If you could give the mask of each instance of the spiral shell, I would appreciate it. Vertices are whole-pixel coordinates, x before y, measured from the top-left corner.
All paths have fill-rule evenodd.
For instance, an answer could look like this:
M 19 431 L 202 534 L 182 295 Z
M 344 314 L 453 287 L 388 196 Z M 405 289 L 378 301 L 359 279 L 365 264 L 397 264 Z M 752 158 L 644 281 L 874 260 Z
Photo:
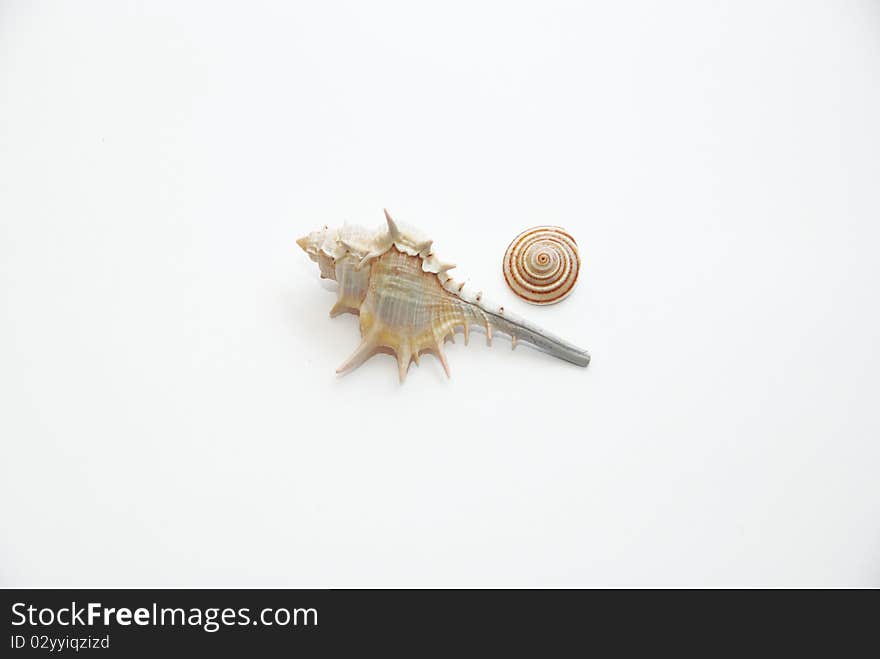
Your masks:
M 521 233 L 511 242 L 504 256 L 503 271 L 507 283 L 516 295 L 533 304 L 546 305 L 559 302 L 571 293 L 576 283 L 580 267 L 580 261 L 576 242 L 573 237 L 560 227 L 552 226 L 537 226 Z

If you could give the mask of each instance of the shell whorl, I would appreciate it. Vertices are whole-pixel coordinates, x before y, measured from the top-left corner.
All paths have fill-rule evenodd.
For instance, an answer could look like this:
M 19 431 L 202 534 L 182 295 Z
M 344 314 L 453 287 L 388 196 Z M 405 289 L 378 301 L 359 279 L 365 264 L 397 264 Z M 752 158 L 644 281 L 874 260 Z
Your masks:
M 503 269 L 505 280 L 516 295 L 532 304 L 545 305 L 559 302 L 571 293 L 577 281 L 580 268 L 580 260 L 576 243 L 573 237 L 560 227 L 552 226 L 537 226 L 520 233 L 508 246 L 503 262 Z

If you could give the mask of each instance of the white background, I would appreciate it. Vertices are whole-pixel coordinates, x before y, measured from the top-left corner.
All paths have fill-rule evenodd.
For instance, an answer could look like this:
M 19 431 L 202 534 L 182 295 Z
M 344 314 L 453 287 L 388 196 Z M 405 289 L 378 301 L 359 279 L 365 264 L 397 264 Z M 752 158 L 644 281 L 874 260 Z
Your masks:
M 880 5 L 876 2 L 183 3 L 83 2 L 2 2 L 0 10 L 0 585 L 560 586 L 623 585 L 880 585 L 879 258 L 880 197 Z M 326 317 L 335 297 L 293 240 L 324 223 L 380 226 L 382 207 L 432 236 L 439 254 L 489 297 L 592 352 L 593 364 L 582 370 L 503 340 L 446 346 L 452 379 L 427 355 L 401 388 L 392 357 L 380 355 L 341 380 L 333 372 L 360 340 L 355 316 Z M 574 295 L 553 308 L 528 307 L 507 290 L 499 268 L 505 246 L 522 229 L 540 223 L 561 223 L 577 237 L 585 262 Z

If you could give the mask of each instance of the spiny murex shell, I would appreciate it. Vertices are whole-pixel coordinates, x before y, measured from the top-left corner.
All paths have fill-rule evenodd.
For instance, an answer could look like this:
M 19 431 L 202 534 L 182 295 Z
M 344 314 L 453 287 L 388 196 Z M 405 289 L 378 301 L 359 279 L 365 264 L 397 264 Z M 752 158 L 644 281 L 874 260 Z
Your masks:
M 298 240 L 297 244 L 319 265 L 321 277 L 338 281 L 338 298 L 330 313 L 331 318 L 347 311 L 360 315 L 361 344 L 337 370 L 337 374 L 353 370 L 377 352 L 392 351 L 398 360 L 400 381 L 404 381 L 411 360 L 418 363 L 420 354 L 430 352 L 438 357 L 448 377 L 449 367 L 442 347 L 445 339 L 452 339 L 456 330 L 462 328 L 466 344 L 471 326 L 483 328 L 490 346 L 493 330 L 509 335 L 513 346 L 522 341 L 560 359 L 585 367 L 591 359 L 587 352 L 485 301 L 481 292 L 472 293 L 447 273 L 455 266 L 441 262 L 432 250 L 432 241 L 409 227 L 400 227 L 385 210 L 387 226 L 375 231 L 347 225 L 339 229 L 325 227 Z

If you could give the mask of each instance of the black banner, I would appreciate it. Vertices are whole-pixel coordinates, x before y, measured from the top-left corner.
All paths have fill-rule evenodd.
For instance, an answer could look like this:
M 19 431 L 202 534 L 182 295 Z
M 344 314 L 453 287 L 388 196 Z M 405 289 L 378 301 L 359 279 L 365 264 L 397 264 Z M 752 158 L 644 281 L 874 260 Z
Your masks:
M 806 591 L 755 591 L 399 590 L 165 590 L 11 589 L 2 591 L 7 633 L 0 656 L 52 655 L 105 657 L 247 655 L 264 652 L 336 656 L 341 652 L 389 651 L 413 657 L 442 648 L 453 654 L 533 648 L 537 657 L 570 654 L 573 648 L 627 650 L 700 648 L 709 652 L 736 647 L 744 649 L 790 649 L 793 644 L 807 640 L 813 650 L 830 637 L 836 651 L 873 627 L 877 606 L 847 608 L 839 592 L 829 597 Z M 846 636 L 830 635 L 834 622 L 845 624 Z

